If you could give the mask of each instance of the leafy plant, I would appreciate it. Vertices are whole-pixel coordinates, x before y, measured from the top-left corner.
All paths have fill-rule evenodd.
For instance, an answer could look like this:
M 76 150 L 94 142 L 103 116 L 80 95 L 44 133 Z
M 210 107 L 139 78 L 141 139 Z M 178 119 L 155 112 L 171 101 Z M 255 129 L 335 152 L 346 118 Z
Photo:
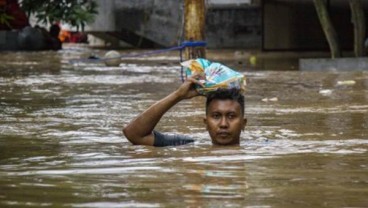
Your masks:
M 5 12 L 1 12 L 0 15 L 0 25 L 5 25 L 10 28 L 11 28 L 10 21 L 14 19 L 15 18 L 11 16 L 6 14 Z
M 80 27 L 82 32 L 87 23 L 93 22 L 96 14 L 98 14 L 97 8 L 98 8 L 96 1 L 92 0 L 51 0 L 47 1 L 41 0 L 21 0 L 20 4 L 23 10 L 26 12 L 27 16 L 33 15 L 36 17 L 37 21 L 46 24 L 51 24 L 60 21 L 64 23 L 70 24 L 71 26 L 76 27 L 78 31 Z

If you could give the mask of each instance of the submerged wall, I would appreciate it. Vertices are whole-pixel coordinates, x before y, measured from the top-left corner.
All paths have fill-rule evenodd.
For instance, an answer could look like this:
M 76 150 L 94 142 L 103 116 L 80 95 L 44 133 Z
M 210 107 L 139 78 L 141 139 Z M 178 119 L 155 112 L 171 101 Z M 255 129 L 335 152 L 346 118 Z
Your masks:
M 18 42 L 18 31 L 0 31 L 0 51 L 7 50 L 17 50 L 20 48 Z
M 107 32 L 133 44 L 138 44 L 151 41 L 158 45 L 167 47 L 177 45 L 182 41 L 184 36 L 183 31 L 183 0 L 172 1 L 162 0 L 144 0 L 126 1 L 122 0 L 108 1 L 99 0 L 99 5 L 104 5 L 99 8 L 100 12 L 95 22 L 87 27 L 86 31 L 95 32 Z M 260 48 L 261 44 L 261 17 L 259 8 L 246 4 L 247 0 L 238 0 L 231 6 L 220 6 L 208 5 L 206 17 L 206 39 L 209 48 Z M 242 3 L 241 5 L 236 5 Z
M 209 47 L 224 48 L 261 48 L 261 12 L 260 8 L 254 7 L 243 7 L 241 8 L 219 8 L 209 9 L 207 14 L 206 25 L 206 36 Z
M 354 58 L 347 57 L 349 58 L 337 58 L 333 59 L 329 58 L 324 58 L 304 59 L 300 59 L 299 62 L 299 69 L 303 71 L 367 71 L 368 69 L 368 58 L 364 57 Z

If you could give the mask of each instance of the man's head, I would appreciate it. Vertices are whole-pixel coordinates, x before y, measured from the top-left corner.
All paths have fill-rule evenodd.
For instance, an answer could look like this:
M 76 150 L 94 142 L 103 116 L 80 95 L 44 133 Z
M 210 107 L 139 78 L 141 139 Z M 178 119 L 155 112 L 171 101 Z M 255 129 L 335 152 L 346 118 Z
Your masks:
M 206 117 L 204 118 L 204 122 L 213 142 L 211 143 L 218 145 L 228 145 L 239 144 L 240 136 L 241 132 L 244 128 L 247 121 L 244 117 L 244 97 L 238 89 L 223 89 L 219 88 L 218 90 L 208 93 L 207 97 L 206 106 Z

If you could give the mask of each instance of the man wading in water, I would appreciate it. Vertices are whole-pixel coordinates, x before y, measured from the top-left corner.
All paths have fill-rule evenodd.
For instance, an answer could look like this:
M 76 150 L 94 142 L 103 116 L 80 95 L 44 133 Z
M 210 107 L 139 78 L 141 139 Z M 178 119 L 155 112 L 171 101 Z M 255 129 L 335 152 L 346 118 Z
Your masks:
M 186 80 L 178 89 L 154 104 L 138 116 L 125 127 L 124 126 L 123 132 L 126 137 L 132 144 L 139 145 L 145 145 L 162 147 L 163 146 L 170 146 L 181 145 L 193 142 L 195 141 L 187 136 L 179 135 L 171 135 L 163 134 L 154 130 L 155 127 L 161 118 L 169 109 L 182 100 L 191 98 L 200 95 L 193 86 L 197 85 L 204 85 L 197 80 L 195 75 L 186 79 Z M 247 121 L 244 117 L 244 97 L 238 89 L 219 89 L 207 94 L 206 109 L 206 117 L 204 118 L 204 122 L 214 145 L 238 145 L 240 141 L 240 136 L 241 132 L 245 127 Z

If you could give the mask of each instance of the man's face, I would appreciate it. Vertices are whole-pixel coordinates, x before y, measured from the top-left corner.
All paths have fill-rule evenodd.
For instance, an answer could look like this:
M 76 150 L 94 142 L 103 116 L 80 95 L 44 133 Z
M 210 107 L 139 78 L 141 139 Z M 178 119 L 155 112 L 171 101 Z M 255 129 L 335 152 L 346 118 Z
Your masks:
M 222 145 L 226 145 L 239 144 L 239 140 L 241 132 L 244 128 L 246 124 L 246 119 L 244 119 L 242 114 L 240 105 L 237 101 L 231 100 L 214 100 L 208 105 L 207 111 L 206 118 L 204 118 L 204 122 L 212 140 L 212 144 Z

